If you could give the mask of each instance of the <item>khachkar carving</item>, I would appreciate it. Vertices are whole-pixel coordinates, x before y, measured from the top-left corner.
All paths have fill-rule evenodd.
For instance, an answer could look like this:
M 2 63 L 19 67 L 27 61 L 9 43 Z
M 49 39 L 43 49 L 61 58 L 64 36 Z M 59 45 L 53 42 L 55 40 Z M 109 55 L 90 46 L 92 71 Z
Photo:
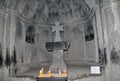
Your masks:
M 50 65 L 50 70 L 53 71 L 62 70 L 66 69 L 66 66 L 63 59 L 63 50 L 53 50 L 53 62 L 51 66 Z M 54 42 L 62 42 L 60 35 L 60 31 L 63 31 L 62 25 L 61 27 L 59 22 L 55 22 L 55 26 L 53 26 L 53 32 L 55 32 L 55 35 Z
M 47 43 L 46 48 L 49 49 L 52 47 L 53 56 L 52 63 L 50 67 L 51 72 L 57 73 L 56 72 L 58 73 L 58 71 L 62 71 L 67 70 L 67 68 L 63 58 L 63 54 L 64 50 L 69 48 L 70 45 L 69 42 L 65 41 L 62 41 L 60 34 L 60 31 L 63 31 L 63 26 L 60 26 L 60 22 L 56 21 L 55 24 L 56 25 L 51 28 L 53 28 L 52 32 L 55 32 L 54 37 L 54 42 L 50 42 L 46 43 L 46 45 Z

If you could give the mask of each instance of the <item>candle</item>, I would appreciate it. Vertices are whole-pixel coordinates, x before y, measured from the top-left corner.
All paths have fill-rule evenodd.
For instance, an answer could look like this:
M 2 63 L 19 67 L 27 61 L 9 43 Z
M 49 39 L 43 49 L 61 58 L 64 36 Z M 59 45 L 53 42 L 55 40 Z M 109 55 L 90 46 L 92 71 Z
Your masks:
M 42 68 L 39 73 L 39 77 L 43 77 L 44 73 L 43 75 L 44 69 Z
M 60 69 L 59 72 L 59 77 L 61 77 L 61 73 L 62 74 Z
M 63 77 L 67 77 L 67 73 L 66 68 L 63 72 Z
M 51 77 L 51 71 L 49 70 L 47 74 L 48 77 Z
M 40 70 L 39 75 L 39 77 L 43 77 L 43 72 L 44 71 Z

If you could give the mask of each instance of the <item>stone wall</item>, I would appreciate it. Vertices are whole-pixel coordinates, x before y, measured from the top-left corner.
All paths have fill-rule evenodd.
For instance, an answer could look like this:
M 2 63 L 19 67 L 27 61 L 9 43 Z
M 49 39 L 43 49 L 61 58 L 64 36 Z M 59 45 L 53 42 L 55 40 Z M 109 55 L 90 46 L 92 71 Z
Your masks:
M 103 42 L 102 29 L 99 5 L 93 0 L 92 1 L 86 0 L 79 1 L 65 2 L 64 1 L 60 2 L 60 3 L 67 6 L 65 6 L 66 7 L 58 6 L 61 9 L 58 11 L 59 15 L 58 17 L 55 17 L 49 15 L 53 13 L 52 9 L 55 10 L 48 4 L 52 4 L 53 2 L 48 3 L 43 1 L 45 8 L 43 6 L 39 6 L 38 2 L 32 0 L 28 2 L 31 3 L 27 5 L 28 1 L 24 2 L 20 1 L 15 1 L 11 0 L 11 2 L 7 1 L 6 3 L 2 2 L 1 2 L 6 9 L 5 16 L 5 20 L 1 18 L 1 23 L 5 21 L 4 27 L 2 23 L 1 26 L 1 32 L 2 30 L 0 37 L 2 38 L 1 42 L 4 39 L 4 49 L 8 48 L 11 56 L 13 52 L 13 50 L 14 46 L 17 54 L 18 63 L 22 63 L 23 61 L 27 63 L 31 63 L 31 59 L 33 63 L 38 61 L 41 62 L 46 62 L 51 60 L 51 53 L 48 53 L 45 47 L 45 42 L 49 42 L 53 41 L 53 33 L 51 32 L 51 28 L 55 20 L 58 19 L 60 20 L 64 27 L 64 36 L 61 32 L 62 38 L 63 40 L 72 42 L 70 48 L 68 52 L 65 52 L 65 59 L 71 61 L 69 60 L 79 61 L 98 62 L 98 48 L 103 48 Z M 32 25 L 35 31 L 34 33 L 30 35 L 27 31 L 27 28 L 31 25 Z M 33 38 L 34 42 L 33 43 L 28 42 L 29 40 L 26 41 L 26 37 L 29 37 L 30 36 L 31 41 Z M 41 19 L 43 15 L 48 15 L 45 19 Z M 38 60 L 32 60 L 38 56 Z M 2 33 L 4 33 L 4 37 L 3 39 L 2 37 Z M 43 13 L 38 12 L 39 10 L 40 12 L 41 8 Z M 49 7 L 51 10 L 50 12 L 48 9 Z M 68 11 L 67 13 L 65 10 L 66 8 Z M 53 4 L 58 4 L 58 2 L 57 2 Z M 74 5 L 78 3 L 80 5 Z M 60 11 L 63 8 L 64 11 Z M 29 6 L 33 6 L 32 8 Z M 66 4 L 70 3 L 67 5 Z M 27 7 L 24 6 L 26 5 Z M 84 8 L 79 8 L 82 7 Z M 6 52 L 5 50 L 4 53 Z

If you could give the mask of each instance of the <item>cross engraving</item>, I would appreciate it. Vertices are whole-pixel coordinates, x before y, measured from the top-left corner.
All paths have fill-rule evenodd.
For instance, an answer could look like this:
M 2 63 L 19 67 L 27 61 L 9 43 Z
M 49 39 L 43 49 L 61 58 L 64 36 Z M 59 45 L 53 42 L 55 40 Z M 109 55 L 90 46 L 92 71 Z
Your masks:
M 62 41 L 60 35 L 60 31 L 63 31 L 63 26 L 60 26 L 60 22 L 56 21 L 55 24 L 56 25 L 52 27 L 53 30 L 51 31 L 56 33 L 55 34 L 54 42 L 57 42 Z
M 58 73 L 58 70 L 64 71 L 63 70 L 67 69 L 66 64 L 64 62 L 63 56 L 64 52 L 63 54 L 63 49 L 58 49 L 60 50 L 53 50 L 53 56 L 52 60 L 53 60 L 51 65 L 50 68 L 51 71 L 56 73 L 57 71 Z M 60 42 L 57 44 L 61 44 L 59 43 L 63 42 L 60 35 L 60 31 L 63 31 L 63 26 L 60 25 L 60 22 L 56 21 L 54 26 L 52 28 L 52 32 L 55 32 L 54 41 L 55 42 Z

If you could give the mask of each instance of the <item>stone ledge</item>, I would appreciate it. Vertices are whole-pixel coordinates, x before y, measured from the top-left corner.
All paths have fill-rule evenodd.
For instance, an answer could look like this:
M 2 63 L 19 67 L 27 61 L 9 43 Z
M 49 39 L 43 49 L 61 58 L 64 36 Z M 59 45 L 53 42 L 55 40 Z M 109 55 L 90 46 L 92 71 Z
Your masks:
M 37 81 L 67 81 L 67 78 L 65 77 L 53 77 L 47 78 L 49 77 L 41 78 L 37 77 L 37 79 L 36 77 Z

